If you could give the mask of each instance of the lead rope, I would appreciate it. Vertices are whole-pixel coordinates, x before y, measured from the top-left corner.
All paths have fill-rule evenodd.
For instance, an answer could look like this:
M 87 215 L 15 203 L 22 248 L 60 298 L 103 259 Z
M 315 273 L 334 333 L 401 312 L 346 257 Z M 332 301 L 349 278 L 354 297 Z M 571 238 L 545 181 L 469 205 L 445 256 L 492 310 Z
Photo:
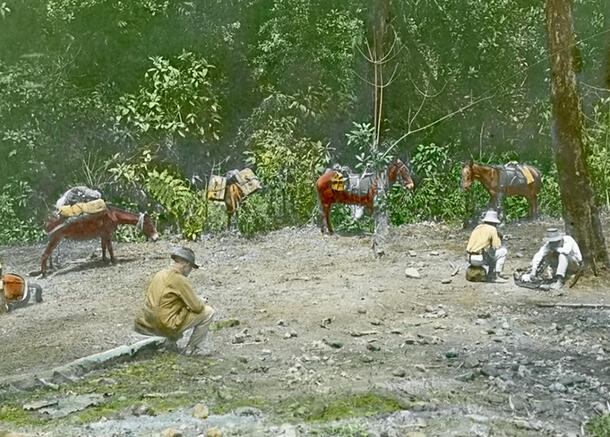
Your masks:
M 145 213 L 140 213 L 139 216 L 136 226 L 138 229 L 143 230 L 144 223 Z

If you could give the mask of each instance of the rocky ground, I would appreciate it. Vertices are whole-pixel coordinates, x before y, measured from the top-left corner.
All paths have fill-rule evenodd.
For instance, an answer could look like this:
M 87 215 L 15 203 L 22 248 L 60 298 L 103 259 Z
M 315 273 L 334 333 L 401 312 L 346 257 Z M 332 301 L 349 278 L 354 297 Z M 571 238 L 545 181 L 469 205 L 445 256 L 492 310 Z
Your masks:
M 601 278 L 585 277 L 558 297 L 508 284 L 468 283 L 464 277 L 464 249 L 469 232 L 458 228 L 426 223 L 394 228 L 380 260 L 371 255 L 370 236 L 322 235 L 316 228 L 286 229 L 248 240 L 233 232 L 208 236 L 198 242 L 185 243 L 169 236 L 156 243 L 115 243 L 118 265 L 103 264 L 98 242 L 62 242 L 56 261 L 60 267 L 44 279 L 36 279 L 44 288 L 44 301 L 0 316 L 1 349 L 0 380 L 16 375 L 33 375 L 85 356 L 143 339 L 130 328 L 148 277 L 168 264 L 168 254 L 174 244 L 192 246 L 204 267 L 190 276 L 199 291 L 217 309 L 219 324 L 210 336 L 214 351 L 207 359 L 188 358 L 170 351 L 141 354 L 130 361 L 61 382 L 41 382 L 41 387 L 27 389 L 4 384 L 0 396 L 0 431 L 16 431 L 42 436 L 306 436 L 582 436 L 585 422 L 607 411 L 610 400 L 609 309 L 541 306 L 547 304 L 610 304 L 609 284 Z M 562 223 L 540 221 L 506 226 L 504 233 L 509 253 L 506 272 L 527 265 L 547 227 Z M 22 273 L 38 270 L 43 245 L 0 249 L 6 270 Z M 416 269 L 419 279 L 404 275 L 407 268 Z M 67 403 L 78 408 L 60 408 Z

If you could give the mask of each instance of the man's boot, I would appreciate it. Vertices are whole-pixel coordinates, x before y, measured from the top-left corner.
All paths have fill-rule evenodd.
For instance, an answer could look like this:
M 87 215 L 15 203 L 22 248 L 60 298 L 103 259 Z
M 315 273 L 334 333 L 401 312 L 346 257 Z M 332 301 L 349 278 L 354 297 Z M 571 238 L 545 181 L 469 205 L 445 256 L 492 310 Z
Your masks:
M 501 274 L 500 272 L 493 272 L 492 275 L 492 281 L 490 282 L 499 283 L 506 283 L 507 281 Z
M 558 290 L 562 288 L 565 282 L 565 280 L 564 276 L 559 275 L 555 275 L 554 280 L 554 282 L 548 287 L 552 290 Z

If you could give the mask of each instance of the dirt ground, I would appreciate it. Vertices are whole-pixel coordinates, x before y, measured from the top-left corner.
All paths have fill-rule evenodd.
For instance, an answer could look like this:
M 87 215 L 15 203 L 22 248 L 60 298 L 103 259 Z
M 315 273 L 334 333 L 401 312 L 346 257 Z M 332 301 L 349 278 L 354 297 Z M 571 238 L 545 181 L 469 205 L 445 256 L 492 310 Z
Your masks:
M 610 304 L 609 283 L 586 276 L 559 297 L 515 286 L 511 278 L 506 284 L 483 284 L 466 282 L 464 250 L 469 231 L 429 222 L 393 228 L 382 258 L 374 259 L 370 247 L 370 236 L 323 235 L 314 227 L 287 229 L 249 239 L 234 233 L 211 235 L 190 244 L 168 236 L 155 243 L 114 243 L 117 265 L 102 264 L 99 242 L 62 242 L 56 260 L 59 268 L 44 279 L 35 279 L 43 288 L 44 301 L 0 316 L 1 345 L 0 377 L 40 372 L 85 356 L 143 339 L 131 327 L 148 277 L 169 263 L 168 253 L 174 245 L 185 244 L 193 249 L 203 267 L 189 277 L 217 310 L 217 320 L 238 319 L 241 325 L 211 332 L 213 363 L 172 354 L 172 365 L 198 365 L 206 373 L 209 386 L 243 393 L 243 397 L 258 397 L 280 407 L 210 417 L 207 422 L 194 423 L 189 413 L 193 404 L 158 415 L 111 414 L 91 423 L 46 421 L 44 425 L 6 420 L 0 426 L 0 430 L 20 430 L 44 436 L 154 436 L 173 426 L 184 436 L 206 435 L 213 426 L 226 435 L 499 436 L 582 436 L 584 422 L 607 410 L 610 400 L 610 309 L 543 307 L 544 303 Z M 399 401 L 402 406 L 384 414 L 353 416 L 315 426 L 306 422 L 294 399 L 330 399 L 359 393 L 377 393 Z M 551 220 L 507 225 L 504 232 L 509 253 L 504 272 L 527 266 L 547 227 L 562 224 Z M 44 245 L 0 249 L 6 272 L 24 273 L 38 270 Z M 275 414 L 283 408 L 297 410 L 292 419 Z M 407 267 L 416 268 L 422 278 L 409 278 L 404 274 Z M 177 374 L 174 389 L 190 385 Z M 204 400 L 213 407 L 214 397 Z

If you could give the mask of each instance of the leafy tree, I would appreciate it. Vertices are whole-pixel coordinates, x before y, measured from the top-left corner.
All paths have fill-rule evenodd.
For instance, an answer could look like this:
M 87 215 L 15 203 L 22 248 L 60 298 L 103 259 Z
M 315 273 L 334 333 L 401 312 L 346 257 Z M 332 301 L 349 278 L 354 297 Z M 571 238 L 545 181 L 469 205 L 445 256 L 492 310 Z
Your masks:
M 135 127 L 141 133 L 155 132 L 162 135 L 177 134 L 183 137 L 191 135 L 200 140 L 213 139 L 218 140 L 218 126 L 221 120 L 219 115 L 220 105 L 214 86 L 210 78 L 213 67 L 205 59 L 197 57 L 192 53 L 184 52 L 175 59 L 171 61 L 162 57 L 151 58 L 152 66 L 145 74 L 144 83 L 135 95 L 127 94 L 119 99 L 117 122 L 124 120 Z

